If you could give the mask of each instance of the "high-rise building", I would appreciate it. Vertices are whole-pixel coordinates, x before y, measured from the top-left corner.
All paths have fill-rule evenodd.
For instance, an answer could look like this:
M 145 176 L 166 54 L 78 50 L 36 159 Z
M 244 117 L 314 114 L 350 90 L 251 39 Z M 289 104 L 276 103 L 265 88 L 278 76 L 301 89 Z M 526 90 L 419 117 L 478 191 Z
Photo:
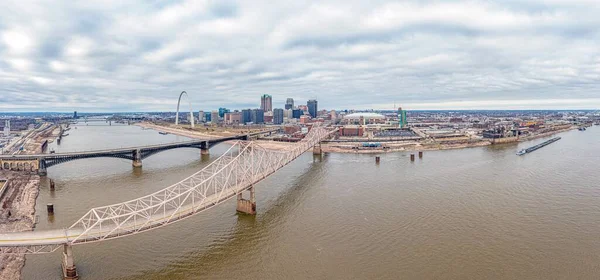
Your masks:
M 252 112 L 251 117 L 251 121 L 256 124 L 263 124 L 264 122 L 264 111 L 261 109 L 253 109 Z
M 77 111 L 74 111 L 73 118 L 74 119 L 78 119 Z
M 205 112 L 204 114 L 204 118 L 206 122 L 211 122 L 212 120 L 211 116 L 212 118 L 211 112 Z
M 404 109 L 403 111 L 401 107 L 397 109 L 399 110 L 398 111 L 399 127 L 401 128 L 405 128 L 407 125 L 407 121 L 406 112 Z
M 244 109 L 243 111 L 242 109 L 241 123 L 245 124 L 248 123 L 252 122 L 252 110 L 250 109 Z
M 294 102 L 293 98 L 287 98 L 285 106 L 286 111 L 287 110 L 289 110 L 294 108 Z
M 304 113 L 304 111 L 300 109 L 293 109 L 292 112 L 292 118 L 297 119 L 299 119 Z
M 265 94 L 261 96 L 261 109 L 264 111 L 262 112 L 267 112 L 272 111 L 272 96 L 267 94 Z
M 284 111 L 285 110 L 276 108 L 276 109 L 273 110 L 273 124 L 274 124 L 278 125 L 283 123 L 284 113 Z
M 219 111 L 212 111 L 211 114 L 211 123 L 219 123 L 220 119 L 219 115 Z
M 226 108 L 219 108 L 218 113 L 219 113 L 219 117 L 223 118 L 225 114 L 226 113 L 230 113 L 230 110 Z
M 312 99 L 314 100 L 309 100 L 307 103 L 308 111 L 312 118 L 316 118 L 317 116 L 318 108 L 317 104 L 317 100 Z
M 4 129 L 4 135 L 5 137 L 9 137 L 10 135 L 10 120 L 6 120 L 5 122 Z
M 289 120 L 293 118 L 293 111 L 291 109 L 288 109 L 284 110 L 284 119 L 288 119 Z
M 198 117 L 199 116 L 198 120 L 199 122 L 203 122 L 207 121 L 205 119 L 205 115 L 204 111 L 200 110 L 199 113 Z

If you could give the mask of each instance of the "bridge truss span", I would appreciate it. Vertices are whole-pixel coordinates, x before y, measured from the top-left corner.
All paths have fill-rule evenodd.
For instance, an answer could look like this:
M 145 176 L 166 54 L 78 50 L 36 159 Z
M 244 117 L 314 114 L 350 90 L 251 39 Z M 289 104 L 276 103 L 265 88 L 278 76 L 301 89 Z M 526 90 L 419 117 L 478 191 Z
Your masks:
M 36 231 L 25 234 L 21 233 L 0 234 L 0 252 L 7 252 L 1 248 L 27 247 L 27 253 L 41 253 L 56 250 L 63 244 L 73 245 L 124 237 L 167 225 L 218 205 L 250 188 L 262 180 L 286 165 L 335 131 L 324 127 L 314 126 L 304 139 L 288 149 L 276 151 L 267 149 L 253 141 L 237 141 L 220 157 L 201 170 L 180 182 L 146 196 L 124 202 L 90 209 L 85 215 L 67 229 L 59 231 Z

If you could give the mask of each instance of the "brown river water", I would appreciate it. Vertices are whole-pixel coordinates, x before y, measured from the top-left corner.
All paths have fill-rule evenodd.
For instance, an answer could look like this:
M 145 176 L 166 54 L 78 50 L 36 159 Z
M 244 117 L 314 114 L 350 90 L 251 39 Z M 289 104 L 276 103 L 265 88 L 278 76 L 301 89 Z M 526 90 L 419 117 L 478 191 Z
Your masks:
M 561 140 L 525 156 L 515 156 L 517 150 L 542 142 L 548 138 L 512 145 L 425 152 L 423 159 L 410 162 L 408 153 L 381 154 L 381 164 L 375 165 L 374 155 L 346 154 L 326 154 L 321 157 L 306 153 L 256 186 L 257 216 L 236 215 L 234 200 L 174 224 L 137 235 L 74 247 L 75 263 L 82 279 L 437 279 L 600 279 L 600 126 L 583 131 L 561 132 Z M 144 160 L 142 169 L 133 169 L 130 161 L 110 158 L 76 160 L 49 168 L 48 177 L 56 181 L 56 191 L 50 192 L 47 180 L 43 180 L 36 208 L 39 219 L 36 230 L 68 227 L 93 207 L 125 201 L 162 189 L 196 172 L 227 149 L 227 143 L 212 148 L 210 157 L 202 159 L 197 149 L 178 149 L 162 152 Z M 79 126 L 58 146 L 52 145 L 57 152 L 133 146 L 188 140 L 183 137 L 161 134 L 134 126 Z M 22 279 L 61 279 L 61 252 L 28 256 Z M 46 203 L 55 203 L 54 220 L 47 219 Z

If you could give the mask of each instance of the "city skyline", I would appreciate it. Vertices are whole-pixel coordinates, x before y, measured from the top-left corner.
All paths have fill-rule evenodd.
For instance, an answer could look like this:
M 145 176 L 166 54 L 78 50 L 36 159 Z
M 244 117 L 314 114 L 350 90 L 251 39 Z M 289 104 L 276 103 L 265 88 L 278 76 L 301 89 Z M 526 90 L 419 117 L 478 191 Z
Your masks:
M 176 95 L 184 89 L 197 110 L 222 107 L 241 108 L 255 107 L 256 96 L 266 93 L 274 96 L 274 103 L 284 104 L 286 98 L 293 98 L 299 103 L 316 98 L 324 108 L 385 109 L 396 103 L 409 109 L 600 109 L 600 62 L 599 8 L 595 1 L 581 0 L 528 1 L 526 5 L 516 1 L 465 1 L 347 2 L 325 1 L 317 3 L 277 2 L 198 2 L 185 1 L 152 3 L 89 1 L 79 4 L 70 1 L 32 4 L 8 1 L 0 14 L 0 112 L 37 111 L 41 110 L 67 112 L 171 111 L 176 103 Z

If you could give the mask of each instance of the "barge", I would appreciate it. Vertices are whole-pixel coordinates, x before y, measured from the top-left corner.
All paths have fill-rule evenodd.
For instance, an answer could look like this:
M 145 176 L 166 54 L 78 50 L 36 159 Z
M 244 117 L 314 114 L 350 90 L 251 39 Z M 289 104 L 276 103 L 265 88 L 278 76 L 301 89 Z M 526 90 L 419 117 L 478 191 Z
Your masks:
M 561 139 L 561 137 L 556 137 L 536 145 L 522 150 L 516 153 L 520 156 L 529 153 L 541 148 L 557 141 Z

